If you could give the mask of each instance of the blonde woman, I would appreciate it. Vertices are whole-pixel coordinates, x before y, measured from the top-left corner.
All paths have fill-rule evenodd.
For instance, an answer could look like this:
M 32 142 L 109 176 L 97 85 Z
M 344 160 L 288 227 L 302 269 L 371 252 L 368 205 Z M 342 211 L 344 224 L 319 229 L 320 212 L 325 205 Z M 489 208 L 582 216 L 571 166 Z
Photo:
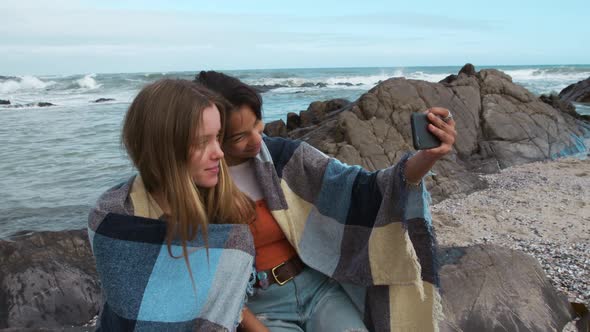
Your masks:
M 122 133 L 122 143 L 139 174 L 104 193 L 89 216 L 89 234 L 103 291 L 103 303 L 97 331 L 154 331 L 235 330 L 241 318 L 247 292 L 252 286 L 252 272 L 254 249 L 252 238 L 247 223 L 253 220 L 255 212 L 253 203 L 236 188 L 230 179 L 220 146 L 220 139 L 223 135 L 224 112 L 221 105 L 209 91 L 186 80 L 160 80 L 142 89 L 129 108 L 125 118 Z

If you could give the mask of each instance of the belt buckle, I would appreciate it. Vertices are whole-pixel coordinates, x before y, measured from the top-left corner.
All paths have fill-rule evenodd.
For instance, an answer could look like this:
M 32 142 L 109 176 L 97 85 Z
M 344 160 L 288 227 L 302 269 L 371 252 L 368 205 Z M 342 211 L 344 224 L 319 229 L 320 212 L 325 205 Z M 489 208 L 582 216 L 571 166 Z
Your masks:
M 286 262 L 284 262 L 280 264 L 271 269 L 271 272 L 273 277 L 277 283 L 278 284 L 281 286 L 283 285 L 292 279 L 293 279 L 293 276 L 281 282 L 278 278 L 276 273 L 275 270 L 284 265 L 285 265 Z

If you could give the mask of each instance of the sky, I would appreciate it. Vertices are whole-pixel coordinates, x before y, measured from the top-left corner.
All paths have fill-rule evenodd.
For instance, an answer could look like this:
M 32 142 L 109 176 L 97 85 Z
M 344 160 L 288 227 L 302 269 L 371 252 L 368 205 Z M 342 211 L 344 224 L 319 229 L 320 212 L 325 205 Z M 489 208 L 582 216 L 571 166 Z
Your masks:
M 138 72 L 288 68 L 429 66 L 462 65 L 468 62 L 477 65 L 590 64 L 590 25 L 586 23 L 590 2 L 569 0 L 555 1 L 504 0 L 484 1 L 401 1 L 389 0 L 369 1 L 330 0 L 266 1 L 225 0 L 220 1 L 178 0 L 162 1 L 88 0 L 0 0 L 0 75 L 33 75 Z

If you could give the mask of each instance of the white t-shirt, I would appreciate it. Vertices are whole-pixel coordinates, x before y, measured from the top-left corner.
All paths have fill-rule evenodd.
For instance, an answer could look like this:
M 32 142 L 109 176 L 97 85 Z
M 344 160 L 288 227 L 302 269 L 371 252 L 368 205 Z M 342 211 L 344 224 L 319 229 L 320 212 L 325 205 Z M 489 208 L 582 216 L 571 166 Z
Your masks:
M 249 158 L 249 160 L 240 164 L 229 167 L 229 171 L 234 182 L 240 190 L 244 193 L 251 199 L 256 202 L 264 198 L 261 188 L 256 178 L 254 168 L 253 160 Z

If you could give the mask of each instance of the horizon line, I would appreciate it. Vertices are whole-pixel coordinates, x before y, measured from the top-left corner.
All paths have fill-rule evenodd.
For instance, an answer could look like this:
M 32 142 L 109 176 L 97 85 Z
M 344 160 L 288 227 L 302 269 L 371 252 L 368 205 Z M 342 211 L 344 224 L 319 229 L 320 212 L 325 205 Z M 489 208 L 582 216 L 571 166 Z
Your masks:
M 590 67 L 590 63 L 586 64 L 560 63 L 562 64 L 510 64 L 478 65 L 468 62 L 462 65 L 431 65 L 385 66 L 357 66 L 311 67 L 280 67 L 258 68 L 231 69 L 207 68 L 207 70 L 213 70 L 223 72 L 234 71 L 232 72 L 243 71 L 290 70 L 323 69 L 364 69 L 387 68 L 423 68 L 462 67 L 468 64 L 472 64 L 475 68 L 494 69 L 497 67 L 524 67 L 543 66 L 547 67 L 554 66 L 586 66 Z M 164 70 L 142 71 L 120 72 L 100 71 L 77 73 L 51 74 L 0 74 L 0 76 L 6 77 L 41 76 L 55 76 L 59 75 L 64 76 L 82 75 L 103 74 L 147 74 L 160 73 L 160 74 L 193 72 L 197 73 L 204 69 L 193 70 Z

